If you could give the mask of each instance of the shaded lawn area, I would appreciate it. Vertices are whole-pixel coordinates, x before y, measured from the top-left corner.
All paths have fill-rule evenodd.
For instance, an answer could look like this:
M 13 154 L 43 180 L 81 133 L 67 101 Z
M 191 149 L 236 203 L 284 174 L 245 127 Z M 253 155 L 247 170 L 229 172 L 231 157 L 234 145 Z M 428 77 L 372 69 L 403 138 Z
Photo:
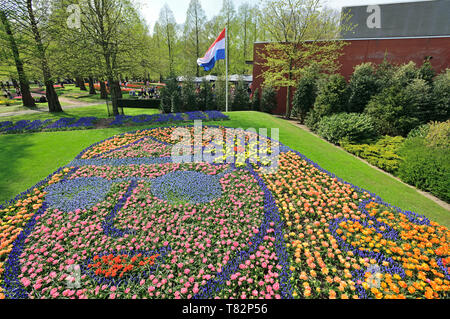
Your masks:
M 227 114 L 232 120 L 221 122 L 209 122 L 212 124 L 245 128 L 280 128 L 280 142 L 298 151 L 317 163 L 322 167 L 349 182 L 375 193 L 388 202 L 403 209 L 423 214 L 445 226 L 450 227 L 450 212 L 419 193 L 414 189 L 375 169 L 342 150 L 327 143 L 312 134 L 281 119 L 275 118 L 267 114 L 255 112 L 232 112 Z M 8 200 L 41 180 L 58 168 L 67 164 L 84 149 L 95 143 L 112 135 L 144 128 L 149 126 L 136 126 L 131 128 L 127 127 L 93 130 L 40 133 L 0 136 L 0 168 L 0 201 Z
M 99 105 L 87 106 L 72 108 L 67 108 L 61 113 L 36 112 L 36 113 L 21 115 L 5 117 L 0 117 L 0 121 L 11 121 L 15 122 L 21 120 L 53 119 L 57 119 L 63 117 L 74 117 L 72 118 L 88 117 L 107 118 L 108 116 L 107 108 L 106 104 L 101 104 Z M 123 111 L 127 115 L 137 115 L 146 114 L 151 115 L 160 113 L 159 109 L 138 109 L 127 108 Z
M 0 114 L 3 113 L 32 110 L 38 110 L 44 112 L 48 111 L 48 103 L 38 103 L 36 104 L 37 108 L 36 109 L 32 109 L 24 106 L 22 104 L 18 105 L 4 106 L 0 106 Z M 61 103 L 62 108 L 66 107 L 64 106 L 68 106 L 71 104 L 62 102 Z M 0 117 L 0 121 L 1 121 L 3 117 Z

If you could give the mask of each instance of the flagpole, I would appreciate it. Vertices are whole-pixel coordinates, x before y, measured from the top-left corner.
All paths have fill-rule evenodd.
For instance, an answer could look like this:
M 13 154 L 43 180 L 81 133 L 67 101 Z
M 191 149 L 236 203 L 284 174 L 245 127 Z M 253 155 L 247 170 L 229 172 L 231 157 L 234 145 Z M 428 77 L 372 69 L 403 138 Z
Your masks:
M 225 50 L 226 76 L 226 112 L 228 112 L 229 105 L 228 102 L 228 97 L 229 91 L 228 87 L 229 83 L 228 78 L 228 30 L 229 29 L 225 28 Z

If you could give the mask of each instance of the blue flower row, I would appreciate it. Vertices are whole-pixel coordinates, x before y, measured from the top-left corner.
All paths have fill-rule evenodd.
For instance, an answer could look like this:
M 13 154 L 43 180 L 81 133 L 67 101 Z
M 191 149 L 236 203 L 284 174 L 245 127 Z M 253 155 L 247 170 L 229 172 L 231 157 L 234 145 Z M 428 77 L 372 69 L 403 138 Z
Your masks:
M 122 125 L 126 123 L 142 124 L 151 123 L 179 122 L 199 120 L 226 120 L 230 118 L 219 111 L 208 111 L 204 112 L 196 111 L 197 112 L 177 113 L 158 114 L 150 115 L 143 115 L 133 116 L 121 115 L 117 115 L 114 121 L 109 125 L 113 126 Z
M 148 157 L 144 157 L 142 158 L 109 158 L 101 159 L 97 158 L 89 159 L 77 159 L 71 162 L 67 167 L 78 166 L 107 166 L 105 165 L 112 166 L 121 166 L 136 165 L 140 165 L 161 164 L 172 163 L 172 157 L 162 157 L 158 158 Z
M 116 204 L 112 211 L 108 214 L 104 222 L 102 222 L 102 228 L 107 236 L 114 237 L 112 238 L 122 237 L 126 234 L 130 234 L 134 231 L 127 229 L 122 230 L 115 228 L 114 223 L 114 219 L 117 214 L 122 208 L 125 204 L 128 199 L 131 195 L 133 191 L 138 185 L 137 180 L 132 180 L 126 192 L 119 200 Z
M 99 119 L 95 117 L 83 117 L 78 119 L 74 118 L 61 118 L 52 123 L 52 119 L 42 120 L 36 120 L 32 121 L 28 120 L 20 120 L 15 123 L 8 121 L 0 122 L 0 132 L 7 134 L 27 132 L 35 132 L 47 130 L 67 130 L 80 128 L 82 129 L 93 128 Z M 116 116 L 114 120 L 110 124 L 110 126 L 120 126 L 127 123 L 142 124 L 156 123 L 177 122 L 181 122 L 199 120 L 226 120 L 230 118 L 219 111 L 211 111 L 201 112 L 197 112 L 161 114 L 132 116 L 120 115 Z
M 74 118 L 61 118 L 56 121 L 51 120 L 53 119 L 39 120 L 21 120 L 14 123 L 10 121 L 0 122 L 0 132 L 8 134 L 9 133 L 35 132 L 47 130 L 61 130 L 75 128 L 89 128 L 93 127 L 98 119 L 94 117 L 83 117 L 78 119 Z

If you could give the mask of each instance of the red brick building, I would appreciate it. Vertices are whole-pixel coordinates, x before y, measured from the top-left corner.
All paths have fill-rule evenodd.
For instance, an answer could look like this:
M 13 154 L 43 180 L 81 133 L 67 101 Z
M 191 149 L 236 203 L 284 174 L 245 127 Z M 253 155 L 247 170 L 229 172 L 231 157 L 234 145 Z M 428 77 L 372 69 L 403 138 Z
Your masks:
M 406 63 L 413 60 L 417 65 L 421 65 L 427 57 L 431 57 L 431 64 L 438 73 L 450 67 L 450 37 L 424 37 L 422 38 L 401 38 L 379 39 L 359 39 L 345 40 L 350 44 L 344 47 L 343 55 L 338 59 L 341 66 L 340 73 L 348 80 L 353 72 L 355 66 L 365 62 L 372 62 L 378 64 L 382 62 L 385 56 L 390 61 L 394 63 Z M 255 43 L 254 48 L 253 83 L 253 90 L 261 87 L 263 80 L 262 76 L 263 70 L 261 66 L 261 53 L 267 43 Z M 278 90 L 278 106 L 274 113 L 277 114 L 285 114 L 286 104 L 286 88 L 282 88 Z
M 340 72 L 348 80 L 353 72 L 355 66 L 365 62 L 371 62 L 377 64 L 381 63 L 385 57 L 391 62 L 398 64 L 414 61 L 418 65 L 422 65 L 425 59 L 431 58 L 431 63 L 436 71 L 440 72 L 450 67 L 450 1 L 446 0 L 430 1 L 350 7 L 343 7 L 343 13 L 351 15 L 351 24 L 357 27 L 352 31 L 342 36 L 348 44 L 344 49 L 339 61 L 341 67 Z M 262 74 L 264 70 L 260 67 L 261 55 L 267 43 L 254 43 L 253 90 L 260 88 L 263 81 Z M 278 92 L 278 106 L 274 113 L 284 115 L 286 106 L 286 88 L 281 88 Z

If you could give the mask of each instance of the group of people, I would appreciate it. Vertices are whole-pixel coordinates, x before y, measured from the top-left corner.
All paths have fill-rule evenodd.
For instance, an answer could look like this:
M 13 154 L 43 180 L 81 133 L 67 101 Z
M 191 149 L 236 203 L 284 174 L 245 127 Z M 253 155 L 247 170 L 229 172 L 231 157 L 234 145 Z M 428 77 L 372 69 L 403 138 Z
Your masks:
M 14 96 L 11 91 L 11 88 L 14 87 L 15 91 L 15 96 L 17 97 L 21 97 L 22 95 L 19 85 L 14 83 L 12 84 L 8 81 L 7 80 L 5 84 L 1 80 L 0 82 L 0 87 L 3 93 L 3 97 L 10 100 L 14 99 Z M 40 97 L 35 98 L 35 102 L 38 103 L 46 103 L 47 99 L 45 95 L 41 95 Z
M 3 96 L 8 99 L 13 99 L 14 97 L 10 90 L 11 90 L 11 86 L 14 86 L 16 94 L 17 97 L 21 96 L 21 93 L 20 88 L 16 83 L 10 84 L 8 80 L 5 85 L 1 80 L 0 85 L 1 89 L 3 93 Z
M 160 97 L 160 93 L 158 89 L 152 86 L 150 87 L 145 87 L 147 88 L 142 87 L 139 91 L 134 90 L 130 91 L 129 95 L 132 96 L 138 96 L 140 100 L 141 99 L 159 99 Z

